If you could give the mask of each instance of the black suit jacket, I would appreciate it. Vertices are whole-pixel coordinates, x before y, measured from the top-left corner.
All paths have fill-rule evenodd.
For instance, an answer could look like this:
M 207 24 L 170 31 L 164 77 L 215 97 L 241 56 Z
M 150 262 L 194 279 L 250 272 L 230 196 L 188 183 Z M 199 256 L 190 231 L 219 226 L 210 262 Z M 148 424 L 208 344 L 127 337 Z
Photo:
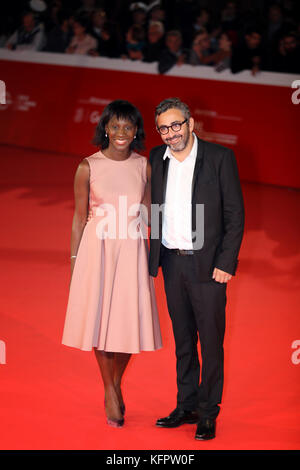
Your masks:
M 198 148 L 193 177 L 192 188 L 192 231 L 196 230 L 196 204 L 204 204 L 204 242 L 202 248 L 197 253 L 197 267 L 199 280 L 206 281 L 211 280 L 213 269 L 216 267 L 230 274 L 235 275 L 238 262 L 238 255 L 244 231 L 244 207 L 236 160 L 233 151 L 217 144 L 206 142 L 198 138 Z M 151 183 L 151 190 L 152 204 L 162 205 L 165 200 L 169 158 L 162 160 L 167 145 L 162 145 L 152 149 L 150 153 L 150 162 L 152 170 Z M 159 236 L 154 235 L 154 226 L 151 227 L 150 244 L 149 269 L 150 275 L 156 276 L 164 253 L 164 248 L 161 243 L 162 229 L 162 214 L 160 214 L 159 223 Z M 152 210 L 151 226 L 154 221 Z

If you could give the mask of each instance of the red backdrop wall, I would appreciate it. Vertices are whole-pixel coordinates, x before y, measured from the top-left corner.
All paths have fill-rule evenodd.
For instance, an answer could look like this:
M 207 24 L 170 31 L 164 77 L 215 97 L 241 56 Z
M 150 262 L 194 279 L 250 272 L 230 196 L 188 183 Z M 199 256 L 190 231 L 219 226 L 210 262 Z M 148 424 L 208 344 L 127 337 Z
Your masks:
M 144 117 L 147 140 L 146 155 L 151 147 L 160 143 L 160 138 L 154 128 L 154 108 L 162 99 L 172 96 L 178 96 L 189 104 L 196 123 L 196 132 L 201 137 L 231 148 L 235 151 L 242 180 L 294 187 L 300 187 L 300 170 L 297 129 L 300 107 L 291 102 L 292 88 L 285 86 L 275 86 L 162 75 L 59 65 L 1 60 L 1 79 L 5 82 L 7 89 L 7 101 L 5 105 L 0 105 L 0 143 L 86 156 L 97 150 L 91 143 L 95 126 L 105 105 L 112 100 L 119 98 L 127 99 L 138 106 Z

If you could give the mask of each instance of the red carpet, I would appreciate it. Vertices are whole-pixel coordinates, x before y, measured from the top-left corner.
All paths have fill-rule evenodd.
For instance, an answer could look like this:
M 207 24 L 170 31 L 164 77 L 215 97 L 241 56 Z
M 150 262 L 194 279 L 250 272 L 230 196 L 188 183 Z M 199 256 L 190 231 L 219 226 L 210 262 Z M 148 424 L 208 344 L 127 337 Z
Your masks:
M 246 232 L 240 255 L 240 266 L 237 276 L 228 285 L 227 328 L 225 342 L 225 386 L 221 413 L 218 418 L 216 439 L 206 442 L 194 441 L 195 425 L 186 425 L 175 430 L 158 429 L 154 425 L 156 419 L 167 414 L 174 408 L 176 395 L 174 345 L 165 300 L 161 274 L 156 281 L 157 294 L 164 346 L 161 351 L 134 356 L 125 376 L 123 389 L 127 408 L 126 423 L 123 429 L 111 429 L 105 423 L 102 382 L 93 353 L 79 351 L 60 345 L 68 293 L 70 232 L 73 212 L 73 175 L 80 158 L 12 148 L 1 146 L 1 214 L 2 218 L 1 245 L 1 283 L 0 340 L 6 343 L 6 364 L 1 364 L 0 449 L 187 449 L 197 450 L 262 449 L 300 449 L 300 355 L 292 347 L 293 342 L 300 339 L 299 305 L 300 295 L 299 269 L 300 263 L 299 245 L 300 233 L 299 221 L 300 191 L 248 183 L 243 184 L 246 209 Z

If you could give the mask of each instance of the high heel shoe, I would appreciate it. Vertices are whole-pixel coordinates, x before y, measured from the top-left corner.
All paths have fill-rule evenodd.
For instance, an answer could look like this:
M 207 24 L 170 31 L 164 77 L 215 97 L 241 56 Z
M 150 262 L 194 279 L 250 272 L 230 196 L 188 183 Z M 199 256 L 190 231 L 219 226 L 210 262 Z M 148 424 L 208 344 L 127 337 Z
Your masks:
M 110 418 L 106 415 L 107 424 L 112 427 L 116 427 L 119 428 L 123 426 L 124 424 L 124 417 L 120 419 L 114 419 Z M 104 402 L 104 408 L 105 406 L 105 400 Z M 124 407 L 124 412 L 125 410 L 125 405 Z M 123 414 L 121 409 L 122 416 L 124 413 Z
M 109 426 L 119 428 L 123 426 L 124 424 L 124 418 L 118 420 L 114 420 L 110 418 L 107 417 L 107 423 Z

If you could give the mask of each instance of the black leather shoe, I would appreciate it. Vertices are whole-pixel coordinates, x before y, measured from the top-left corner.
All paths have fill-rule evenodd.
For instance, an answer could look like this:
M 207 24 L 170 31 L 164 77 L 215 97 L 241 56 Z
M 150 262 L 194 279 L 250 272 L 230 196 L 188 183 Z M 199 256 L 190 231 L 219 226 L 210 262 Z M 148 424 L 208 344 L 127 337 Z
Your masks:
M 186 423 L 193 424 L 197 423 L 199 418 L 196 412 L 194 411 L 187 411 L 176 408 L 170 415 L 164 418 L 157 419 L 156 426 L 160 427 L 169 428 L 173 428 L 178 427 Z
M 195 436 L 196 441 L 197 440 L 209 440 L 215 438 L 216 421 L 212 419 L 202 419 L 198 424 Z

